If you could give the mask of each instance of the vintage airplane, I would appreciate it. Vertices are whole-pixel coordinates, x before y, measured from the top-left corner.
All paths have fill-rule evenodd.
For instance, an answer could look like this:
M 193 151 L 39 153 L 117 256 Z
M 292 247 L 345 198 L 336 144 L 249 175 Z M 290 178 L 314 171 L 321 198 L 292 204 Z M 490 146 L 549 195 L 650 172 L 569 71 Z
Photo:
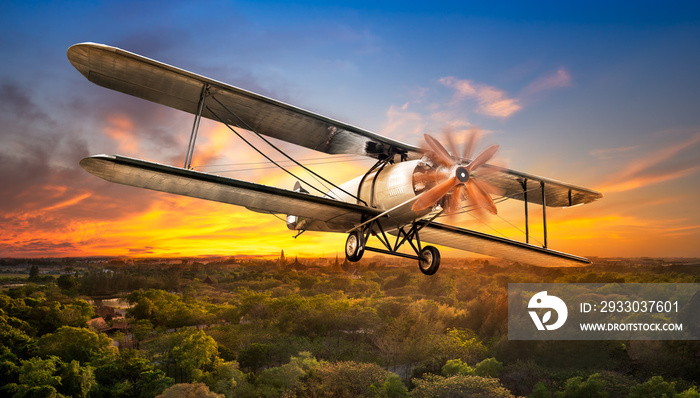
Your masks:
M 287 215 L 287 227 L 292 230 L 348 233 L 345 250 L 348 261 L 359 261 L 366 250 L 418 260 L 420 270 L 427 275 L 435 274 L 440 264 L 440 253 L 434 246 L 422 246 L 426 242 L 540 266 L 578 266 L 590 263 L 587 259 L 547 248 L 546 207 L 569 207 L 592 202 L 602 197 L 601 193 L 581 187 L 488 164 L 499 147 L 494 144 L 472 158 L 476 140 L 475 135 L 469 136 L 460 151 L 448 135 L 447 142 L 451 152 L 430 135 L 425 136 L 427 147 L 422 149 L 235 87 L 114 47 L 92 43 L 80 43 L 67 49 L 68 59 L 78 71 L 95 84 L 184 111 L 196 115 L 183 168 L 115 155 L 97 155 L 82 159 L 79 164 L 86 171 L 111 182 L 242 206 L 257 212 Z M 278 139 L 328 154 L 358 154 L 376 159 L 374 166 L 353 180 L 337 186 L 323 179 L 334 188 L 320 196 L 310 194 L 299 182 L 290 190 L 258 184 L 192 170 L 191 161 L 201 117 L 221 122 L 269 160 L 277 164 L 238 133 L 237 129 L 249 130 L 279 151 L 265 136 Z M 435 222 L 436 216 L 464 211 L 497 211 L 492 195 L 498 200 L 515 199 L 524 201 L 526 241 L 521 242 Z M 529 244 L 528 203 L 541 204 L 543 211 L 544 247 Z M 382 248 L 367 246 L 372 236 L 381 243 Z M 407 243 L 415 254 L 407 254 L 398 250 Z M 280 152 L 298 165 L 304 167 L 282 151 Z

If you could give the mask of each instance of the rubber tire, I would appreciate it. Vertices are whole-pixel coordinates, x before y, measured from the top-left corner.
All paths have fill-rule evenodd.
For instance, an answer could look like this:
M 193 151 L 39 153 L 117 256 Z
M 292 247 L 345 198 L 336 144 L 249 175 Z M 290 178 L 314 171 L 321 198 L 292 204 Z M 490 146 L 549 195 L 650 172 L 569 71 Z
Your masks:
M 419 267 L 422 273 L 426 275 L 432 275 L 436 273 L 439 267 L 441 258 L 440 254 L 438 249 L 432 246 L 425 246 L 420 253 Z
M 345 247 L 345 251 L 346 259 L 351 262 L 355 262 L 359 261 L 362 257 L 365 251 L 364 244 L 364 238 L 360 231 L 355 230 L 350 233 L 346 241 Z

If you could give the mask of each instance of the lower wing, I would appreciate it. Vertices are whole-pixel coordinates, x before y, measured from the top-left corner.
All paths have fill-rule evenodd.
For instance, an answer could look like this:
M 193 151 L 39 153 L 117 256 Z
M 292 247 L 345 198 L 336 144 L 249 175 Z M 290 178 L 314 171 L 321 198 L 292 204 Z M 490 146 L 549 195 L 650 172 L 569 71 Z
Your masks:
M 423 228 L 419 231 L 421 242 L 427 242 L 476 253 L 502 258 L 508 260 L 544 267 L 571 267 L 587 265 L 591 263 L 588 259 L 557 251 L 516 241 L 461 228 L 433 222 L 419 221 Z
M 323 222 L 330 226 L 336 226 L 338 230 L 346 230 L 360 223 L 363 215 L 376 216 L 380 211 L 363 206 L 308 194 L 239 180 L 116 155 L 95 155 L 81 160 L 80 166 L 90 173 L 108 181 L 136 187 L 242 206 L 251 210 L 273 214 L 289 214 Z

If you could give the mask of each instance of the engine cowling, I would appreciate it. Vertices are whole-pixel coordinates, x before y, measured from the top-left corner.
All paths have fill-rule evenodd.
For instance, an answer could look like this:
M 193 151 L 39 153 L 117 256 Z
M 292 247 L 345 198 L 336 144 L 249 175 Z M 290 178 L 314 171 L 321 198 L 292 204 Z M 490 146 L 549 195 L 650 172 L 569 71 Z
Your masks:
M 381 169 L 356 178 L 342 185 L 341 188 L 347 192 L 355 194 L 359 193 L 359 197 L 366 205 L 384 211 L 391 209 L 412 199 L 431 186 L 425 183 L 425 179 L 417 178 L 431 167 L 422 160 L 413 160 L 387 165 Z M 398 211 L 391 216 L 396 223 L 409 222 L 430 212 L 431 208 L 417 213 L 410 211 L 410 202 L 403 211 Z M 353 203 L 357 203 L 357 199 L 349 196 L 338 189 L 333 189 L 327 196 Z

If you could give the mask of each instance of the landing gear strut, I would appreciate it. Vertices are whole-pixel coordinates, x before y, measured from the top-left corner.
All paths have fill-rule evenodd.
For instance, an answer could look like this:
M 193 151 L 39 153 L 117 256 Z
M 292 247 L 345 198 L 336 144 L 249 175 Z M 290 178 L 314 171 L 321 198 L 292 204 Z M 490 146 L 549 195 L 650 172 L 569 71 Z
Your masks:
M 419 232 L 427 223 L 423 222 L 413 222 L 410 227 L 406 226 L 400 227 L 396 232 L 396 240 L 393 246 L 390 242 L 380 223 L 376 220 L 366 223 L 359 229 L 351 231 L 346 241 L 345 250 L 345 254 L 348 261 L 353 262 L 359 261 L 362 257 L 365 250 L 401 257 L 414 259 L 418 261 L 419 268 L 424 275 L 432 275 L 436 273 L 440 264 L 440 254 L 437 248 L 430 246 L 421 247 Z M 370 236 L 375 236 L 383 245 L 387 249 L 371 247 L 365 245 Z M 404 243 L 408 243 L 412 248 L 416 255 L 407 254 L 397 251 Z

